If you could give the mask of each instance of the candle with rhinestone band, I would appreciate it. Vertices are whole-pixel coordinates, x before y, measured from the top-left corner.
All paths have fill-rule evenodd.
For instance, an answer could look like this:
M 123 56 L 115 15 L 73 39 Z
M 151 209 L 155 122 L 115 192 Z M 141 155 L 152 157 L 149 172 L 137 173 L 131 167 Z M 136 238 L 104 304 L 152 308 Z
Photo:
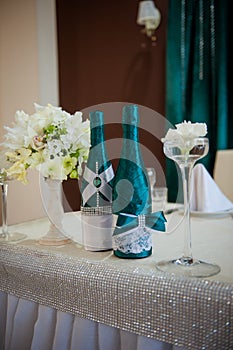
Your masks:
M 82 201 L 81 210 L 82 223 L 83 239 L 83 243 L 86 250 L 96 251 L 100 251 L 112 249 L 112 222 L 113 218 L 112 213 L 112 182 L 114 175 L 111 162 L 109 161 L 105 145 L 104 124 L 104 116 L 102 111 L 94 111 L 90 113 L 91 141 L 91 147 L 87 163 L 85 167 L 81 188 Z

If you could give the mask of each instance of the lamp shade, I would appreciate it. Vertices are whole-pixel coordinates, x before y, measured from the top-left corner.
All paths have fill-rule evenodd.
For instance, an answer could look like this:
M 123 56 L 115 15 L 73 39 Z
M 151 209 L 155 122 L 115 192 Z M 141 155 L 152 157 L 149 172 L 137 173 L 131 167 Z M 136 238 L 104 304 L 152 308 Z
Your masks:
M 141 1 L 139 4 L 138 15 L 137 19 L 137 23 L 140 25 L 145 25 L 146 27 L 149 25 L 151 29 L 155 29 L 154 30 L 159 26 L 161 17 L 159 10 L 156 8 L 154 2 L 150 0 L 145 0 L 147 1 Z

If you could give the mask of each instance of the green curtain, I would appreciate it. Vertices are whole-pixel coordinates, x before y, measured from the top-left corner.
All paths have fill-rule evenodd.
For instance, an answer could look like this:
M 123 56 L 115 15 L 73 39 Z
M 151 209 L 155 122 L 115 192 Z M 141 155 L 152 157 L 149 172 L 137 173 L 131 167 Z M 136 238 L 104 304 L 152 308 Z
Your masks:
M 166 119 L 174 125 L 185 120 L 195 122 L 206 122 L 210 147 L 209 154 L 202 161 L 212 175 L 215 158 L 216 150 L 221 149 L 233 148 L 233 131 L 232 102 L 229 98 L 232 94 L 232 79 L 229 73 L 232 72 L 230 52 L 231 29 L 230 24 L 230 0 L 169 0 L 167 37 L 166 86 Z M 175 165 L 172 161 L 167 160 L 167 183 L 169 190 L 169 201 L 177 201 L 179 182 Z

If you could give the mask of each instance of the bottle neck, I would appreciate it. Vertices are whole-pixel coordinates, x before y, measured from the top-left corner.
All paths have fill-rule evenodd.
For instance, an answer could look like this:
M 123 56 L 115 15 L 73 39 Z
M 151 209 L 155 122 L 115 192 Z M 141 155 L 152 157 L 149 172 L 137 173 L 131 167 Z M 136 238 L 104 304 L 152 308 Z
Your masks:
M 138 142 L 139 140 L 139 138 L 138 127 L 134 125 L 128 124 L 123 124 L 123 136 L 124 140 L 127 139 L 132 140 Z
M 104 143 L 105 139 L 104 141 L 104 129 L 103 125 L 99 126 L 98 126 L 91 129 L 91 147 L 94 147 L 101 143 Z

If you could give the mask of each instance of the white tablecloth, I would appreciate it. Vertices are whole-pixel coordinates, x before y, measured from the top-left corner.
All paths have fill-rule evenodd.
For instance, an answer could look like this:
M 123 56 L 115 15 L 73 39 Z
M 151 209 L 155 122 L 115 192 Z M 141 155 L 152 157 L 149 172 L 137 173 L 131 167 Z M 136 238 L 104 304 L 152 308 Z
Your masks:
M 233 310 L 232 302 L 233 298 L 233 221 L 231 216 L 204 217 L 196 216 L 192 217 L 194 255 L 221 265 L 221 273 L 205 280 L 170 277 L 157 272 L 155 268 L 155 262 L 167 258 L 173 258 L 179 256 L 182 249 L 183 240 L 181 215 L 176 213 L 169 216 L 168 234 L 157 233 L 153 234 L 153 254 L 150 258 L 132 261 L 115 258 L 111 252 L 97 253 L 87 252 L 78 244 L 71 244 L 60 248 L 39 246 L 36 240 L 44 234 L 48 227 L 48 219 L 44 219 L 18 225 L 16 228 L 28 235 L 28 239 L 19 243 L 0 246 L 0 312 L 0 329 L 1 349 L 8 350 L 36 350 L 101 349 L 131 350 L 182 349 L 174 344 L 182 345 L 188 349 L 205 349 L 216 350 L 233 348 L 232 320 Z M 99 271 L 99 265 L 105 269 L 116 270 L 123 279 L 127 276 L 137 283 L 123 280 L 119 286 L 119 293 L 125 289 L 125 296 L 129 292 L 144 297 L 143 291 L 148 294 L 148 303 L 141 304 L 151 307 L 150 300 L 158 302 L 161 298 L 161 304 L 154 309 L 161 314 L 148 314 L 150 321 L 146 327 L 142 324 L 136 324 L 137 317 L 144 317 L 147 313 L 147 309 L 141 309 L 139 305 L 127 305 L 128 299 L 125 300 L 126 324 L 122 327 L 111 327 L 113 321 L 104 323 L 95 320 L 97 315 L 85 313 L 85 317 L 80 317 L 77 305 L 72 305 L 73 312 L 64 312 L 62 307 L 69 309 L 69 300 L 64 300 L 61 308 L 53 305 L 53 297 L 57 298 L 56 290 L 51 290 L 50 300 L 42 300 L 48 296 L 36 294 L 36 288 L 22 280 L 23 272 L 19 269 L 28 268 L 27 275 L 29 279 L 34 274 L 50 287 L 50 271 L 55 270 L 64 257 L 75 266 L 76 256 L 81 267 L 92 264 L 93 274 L 90 279 L 94 278 L 95 268 Z M 180 323 L 182 329 L 176 331 L 180 338 L 169 337 L 169 343 L 159 340 L 166 339 L 165 334 L 169 334 L 169 329 L 160 328 L 159 333 L 154 332 L 153 339 L 147 336 L 140 335 L 140 326 L 143 330 L 151 326 L 157 319 L 162 321 L 166 326 L 166 317 L 175 317 L 171 334 Z M 27 252 L 27 248 L 33 265 L 33 252 L 35 252 L 37 270 L 25 265 L 21 255 Z M 131 306 L 135 314 L 134 325 L 127 324 L 127 315 Z M 59 292 L 64 288 L 64 299 L 67 298 L 69 286 L 65 286 L 70 276 L 65 276 L 64 285 Z M 213 307 L 215 319 L 208 319 L 208 314 L 203 316 L 203 311 L 211 314 Z M 199 337 L 196 341 L 206 345 L 201 347 L 195 346 L 195 334 Z M 158 296 L 157 288 L 158 283 L 162 283 L 162 293 Z M 46 267 L 53 259 L 58 259 L 54 266 Z M 92 281 L 91 288 L 98 287 L 97 279 Z M 49 260 L 45 260 L 43 254 L 48 252 Z M 168 311 L 162 302 L 167 301 Z M 180 295 L 172 295 L 172 285 L 175 293 Z M 192 324 L 194 318 L 200 323 Z M 115 288 L 115 284 L 110 284 L 109 288 Z M 60 278 L 56 283 L 59 289 Z M 138 281 L 143 281 L 141 285 L 137 286 Z M 39 260 L 39 251 L 43 260 Z M 128 292 L 127 288 L 136 288 Z M 104 309 L 100 318 L 104 318 Z M 193 306 L 196 299 L 198 304 Z M 148 335 L 151 329 L 147 329 Z M 137 331 L 126 331 L 132 329 Z

